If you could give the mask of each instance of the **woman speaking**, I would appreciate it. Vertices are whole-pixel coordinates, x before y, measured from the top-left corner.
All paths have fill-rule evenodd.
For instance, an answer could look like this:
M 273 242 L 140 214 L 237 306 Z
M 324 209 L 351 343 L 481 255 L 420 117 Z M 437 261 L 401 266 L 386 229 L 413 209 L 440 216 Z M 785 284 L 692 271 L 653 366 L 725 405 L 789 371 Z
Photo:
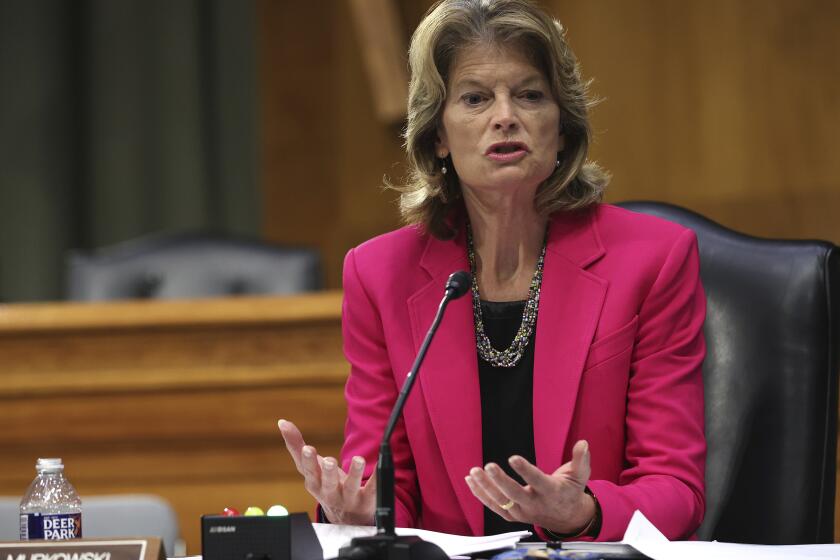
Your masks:
M 472 295 L 452 302 L 429 350 L 419 380 L 393 436 L 397 524 L 466 535 L 488 534 L 526 528 L 545 538 L 620 540 L 636 508 L 672 540 L 692 536 L 704 514 L 703 326 L 705 307 L 694 234 L 681 226 L 600 203 L 607 175 L 586 157 L 591 137 L 586 88 L 561 26 L 527 0 L 443 0 L 428 12 L 412 37 L 409 55 L 411 74 L 405 147 L 412 175 L 401 191 L 400 207 L 407 226 L 351 249 L 344 262 L 343 337 L 351 372 L 346 387 L 348 414 L 341 460 L 319 457 L 291 422 L 280 420 L 280 429 L 307 488 L 331 523 L 373 524 L 375 506 L 375 459 L 389 414 L 435 311 L 447 276 L 457 269 L 472 271 Z

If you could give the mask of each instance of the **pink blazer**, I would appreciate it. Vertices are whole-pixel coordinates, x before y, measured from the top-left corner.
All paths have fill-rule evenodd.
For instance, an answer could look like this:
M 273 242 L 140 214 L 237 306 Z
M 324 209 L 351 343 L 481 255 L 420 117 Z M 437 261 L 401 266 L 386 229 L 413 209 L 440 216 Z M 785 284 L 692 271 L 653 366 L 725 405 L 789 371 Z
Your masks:
M 635 509 L 640 509 L 670 540 L 692 536 L 704 514 L 704 409 L 701 365 L 706 351 L 702 331 L 706 304 L 700 281 L 696 240 L 692 231 L 664 220 L 601 204 L 587 212 L 555 215 L 550 226 L 536 332 L 533 403 L 535 449 L 538 468 L 549 474 L 570 459 L 572 445 L 581 438 L 589 441 L 592 460 L 590 487 L 602 507 L 603 520 L 599 540 L 620 540 Z M 352 367 L 346 387 L 348 413 L 342 461 L 346 469 L 354 454 L 366 457 L 368 478 L 377 456 L 380 439 L 395 399 L 437 309 L 449 273 L 469 269 L 463 232 L 454 240 L 442 241 L 421 233 L 416 227 L 406 227 L 371 240 L 348 252 L 344 266 L 343 336 L 345 354 Z M 464 479 L 471 467 L 483 465 L 477 358 L 470 297 L 464 297 L 451 303 L 428 353 L 393 439 L 396 474 L 397 524 L 466 535 L 483 535 L 483 506 L 471 493 Z

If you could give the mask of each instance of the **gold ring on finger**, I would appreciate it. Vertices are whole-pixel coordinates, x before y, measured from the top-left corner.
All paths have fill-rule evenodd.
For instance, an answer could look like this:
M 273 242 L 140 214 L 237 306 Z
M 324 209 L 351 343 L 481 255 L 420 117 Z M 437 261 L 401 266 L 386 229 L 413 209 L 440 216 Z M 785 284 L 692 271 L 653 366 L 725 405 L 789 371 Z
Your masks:
M 503 510 L 507 511 L 511 509 L 515 504 L 514 500 L 510 499 L 507 503 L 503 504 L 500 504 L 499 507 Z

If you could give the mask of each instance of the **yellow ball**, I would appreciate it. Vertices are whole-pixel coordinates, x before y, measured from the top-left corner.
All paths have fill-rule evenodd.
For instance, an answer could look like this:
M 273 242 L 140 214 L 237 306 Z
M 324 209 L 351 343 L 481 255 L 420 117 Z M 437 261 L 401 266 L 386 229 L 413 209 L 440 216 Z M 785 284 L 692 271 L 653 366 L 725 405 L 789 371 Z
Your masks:
M 249 506 L 246 510 L 244 514 L 246 516 L 260 516 L 264 515 L 264 513 L 262 509 L 258 507 L 254 506 Z

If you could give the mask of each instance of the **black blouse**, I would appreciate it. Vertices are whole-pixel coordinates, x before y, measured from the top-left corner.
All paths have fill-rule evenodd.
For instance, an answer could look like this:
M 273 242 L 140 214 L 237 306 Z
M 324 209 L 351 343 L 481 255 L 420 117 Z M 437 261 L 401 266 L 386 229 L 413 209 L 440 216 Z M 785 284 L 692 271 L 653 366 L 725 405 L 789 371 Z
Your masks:
M 508 465 L 508 458 L 513 455 L 519 455 L 535 464 L 533 410 L 534 334 L 532 334 L 523 357 L 513 368 L 494 367 L 479 356 L 478 361 L 482 418 L 482 444 L 484 465 L 490 462 L 496 463 L 509 475 L 521 483 L 522 479 Z M 526 301 L 506 302 L 481 301 L 481 306 L 484 329 L 493 347 L 499 349 L 509 347 L 521 323 Z M 485 534 L 489 535 L 518 530 L 533 530 L 531 525 L 515 522 L 507 522 L 485 506 L 484 511 Z

